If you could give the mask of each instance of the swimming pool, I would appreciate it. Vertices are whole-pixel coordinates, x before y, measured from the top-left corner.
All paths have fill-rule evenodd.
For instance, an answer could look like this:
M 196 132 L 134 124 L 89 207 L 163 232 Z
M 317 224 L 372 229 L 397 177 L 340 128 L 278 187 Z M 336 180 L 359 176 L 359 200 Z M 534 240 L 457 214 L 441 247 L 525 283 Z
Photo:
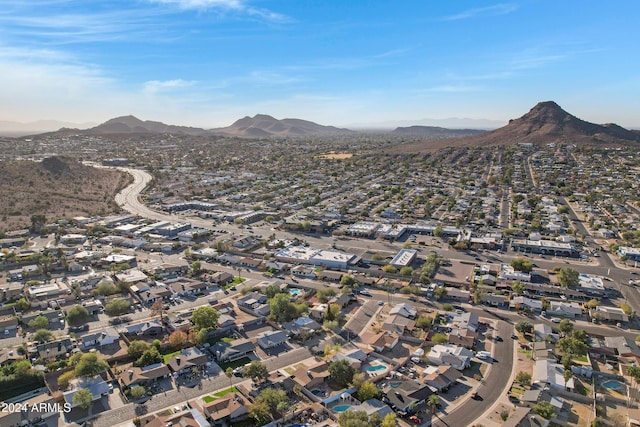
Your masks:
M 371 373 L 374 372 L 382 371 L 387 369 L 386 365 L 373 365 L 366 368 L 366 371 Z
M 609 380 L 604 382 L 600 385 L 608 389 L 619 390 L 623 388 L 624 388 L 624 384 L 617 380 Z
M 296 297 L 300 296 L 302 293 L 303 292 L 299 289 L 295 288 L 291 288 L 290 290 L 289 288 L 289 294 L 290 292 L 291 296 Z
M 325 396 L 325 392 L 323 390 L 315 389 L 311 391 L 312 394 L 319 397 L 323 397 Z
M 343 405 L 337 405 L 332 408 L 333 411 L 336 412 L 344 412 L 348 410 L 351 406 L 352 405 L 345 404 Z

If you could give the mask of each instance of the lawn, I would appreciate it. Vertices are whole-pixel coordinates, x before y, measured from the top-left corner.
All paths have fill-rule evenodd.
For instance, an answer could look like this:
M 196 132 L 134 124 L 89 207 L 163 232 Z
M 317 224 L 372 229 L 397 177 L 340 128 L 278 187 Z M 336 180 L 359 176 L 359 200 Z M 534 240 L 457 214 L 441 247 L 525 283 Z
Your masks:
M 163 361 L 166 365 L 168 363 L 169 359 L 179 354 L 180 354 L 181 350 L 178 350 L 171 353 L 166 354 L 161 357 L 163 357 Z
M 232 343 L 235 339 L 235 338 L 227 336 L 217 336 L 210 338 L 206 341 L 212 346 L 219 342 L 228 343 Z
M 247 357 L 245 357 L 231 362 L 222 363 L 218 363 L 218 364 L 222 370 L 222 371 L 226 371 L 226 369 L 230 368 L 235 369 L 235 368 L 243 366 L 252 361 Z
M 577 379 L 574 383 L 574 388 L 576 393 L 586 396 L 589 396 L 591 391 L 590 388 L 581 381 Z
M 520 398 L 522 397 L 525 391 L 524 389 L 518 386 L 514 385 L 515 386 L 512 386 L 509 392 L 510 395 Z
M 234 386 L 217 392 L 210 395 L 205 396 L 202 398 L 205 403 L 209 403 L 217 399 L 218 398 L 222 397 L 229 393 L 236 392 L 238 392 L 238 389 Z
M 584 363 L 588 363 L 588 359 L 586 355 L 582 355 L 578 356 L 574 356 L 574 360 L 577 362 Z
M 248 279 L 239 276 L 235 276 L 233 279 L 233 281 L 223 286 L 223 288 L 228 290 L 229 289 L 242 283 Z

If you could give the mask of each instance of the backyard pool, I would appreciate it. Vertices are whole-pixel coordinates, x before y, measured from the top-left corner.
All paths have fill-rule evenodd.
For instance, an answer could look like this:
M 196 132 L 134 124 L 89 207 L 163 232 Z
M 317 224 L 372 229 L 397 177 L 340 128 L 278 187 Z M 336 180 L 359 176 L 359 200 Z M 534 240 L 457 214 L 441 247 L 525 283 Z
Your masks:
M 302 295 L 302 290 L 295 288 L 290 288 L 289 291 L 290 295 L 294 297 L 298 297 L 298 296 Z
M 337 405 L 332 408 L 333 411 L 336 412 L 344 412 L 348 410 L 348 409 L 352 406 L 348 404 L 345 404 L 341 405 Z
M 373 365 L 366 368 L 366 371 L 370 373 L 386 370 L 388 366 L 380 364 L 378 365 Z
M 323 397 L 325 396 L 325 392 L 323 390 L 315 389 L 311 391 L 312 394 L 319 397 Z
M 606 381 L 601 384 L 604 388 L 616 390 L 620 390 L 620 389 L 624 388 L 624 384 L 617 380 L 610 380 Z

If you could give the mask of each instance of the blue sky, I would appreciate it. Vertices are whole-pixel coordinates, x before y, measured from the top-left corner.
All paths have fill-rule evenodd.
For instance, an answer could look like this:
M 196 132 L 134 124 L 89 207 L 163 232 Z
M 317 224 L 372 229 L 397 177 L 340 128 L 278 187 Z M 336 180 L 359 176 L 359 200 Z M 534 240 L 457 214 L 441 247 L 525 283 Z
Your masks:
M 333 125 L 371 124 L 403 120 L 419 123 L 421 119 L 459 117 L 505 121 L 522 115 L 539 101 L 553 100 L 580 118 L 598 123 L 615 122 L 628 127 L 640 127 L 639 24 L 639 1 L 527 0 L 496 2 L 477 1 L 271 0 L 2 0 L 0 11 L 0 120 L 27 121 L 51 119 L 79 122 L 101 122 L 119 115 L 133 114 L 142 119 L 205 127 L 225 126 L 246 115 L 269 114 L 277 118 L 295 117 Z

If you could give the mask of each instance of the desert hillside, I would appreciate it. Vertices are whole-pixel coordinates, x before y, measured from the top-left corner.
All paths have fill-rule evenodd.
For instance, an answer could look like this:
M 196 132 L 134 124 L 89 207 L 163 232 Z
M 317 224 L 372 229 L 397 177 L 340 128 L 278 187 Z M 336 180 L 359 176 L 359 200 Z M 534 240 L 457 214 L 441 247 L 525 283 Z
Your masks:
M 130 175 L 116 170 L 96 168 L 84 165 L 72 159 L 63 157 L 51 157 L 38 162 L 24 160 L 0 162 L 0 174 L 2 181 L 0 188 L 0 198 L 3 202 L 0 206 L 0 230 L 5 231 L 29 226 L 33 214 L 44 214 L 48 223 L 60 218 L 73 218 L 74 216 L 103 215 L 117 212 L 118 208 L 114 200 L 115 194 L 131 182 Z

